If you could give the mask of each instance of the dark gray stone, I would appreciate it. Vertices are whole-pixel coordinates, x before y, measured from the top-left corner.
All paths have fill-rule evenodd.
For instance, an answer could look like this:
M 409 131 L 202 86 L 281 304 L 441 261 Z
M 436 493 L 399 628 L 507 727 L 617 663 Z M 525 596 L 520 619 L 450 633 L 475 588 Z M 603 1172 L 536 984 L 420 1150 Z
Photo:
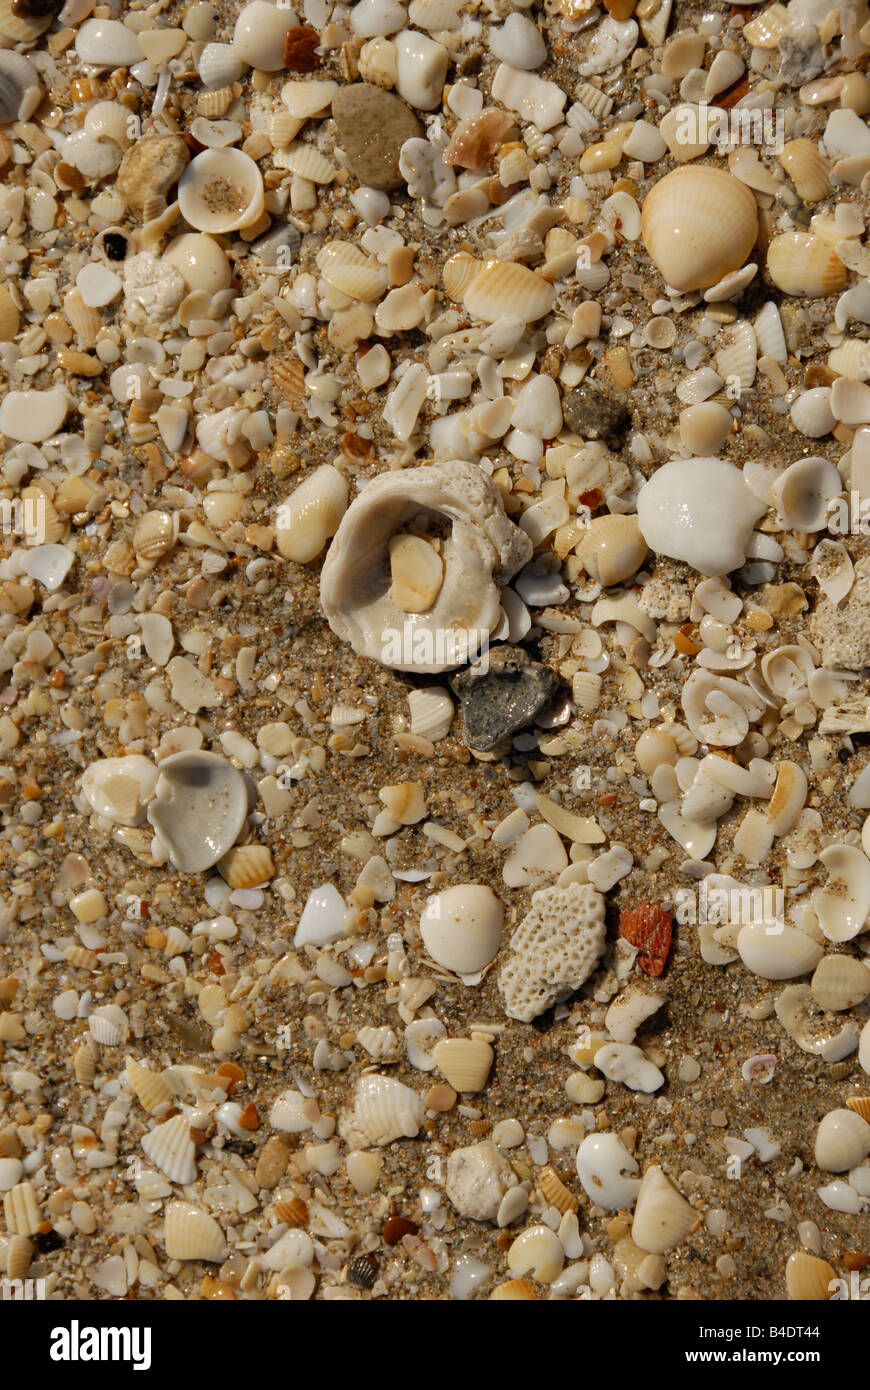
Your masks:
M 621 445 L 631 424 L 630 412 L 623 399 L 604 390 L 593 380 L 587 380 L 566 395 L 563 401 L 563 416 L 566 427 L 587 441 L 601 441 L 611 448 L 616 449 Z
M 401 146 L 409 139 L 421 136 L 424 132 L 421 123 L 408 105 L 398 97 L 373 84 L 358 82 L 340 88 L 332 101 L 332 113 L 341 147 L 346 153 L 352 172 L 364 185 L 385 191 L 403 184 L 398 162 Z
M 535 661 L 520 647 L 501 644 L 488 649 L 488 662 L 479 662 L 452 678 L 450 685 L 459 699 L 466 744 L 479 752 L 491 752 L 512 734 L 531 725 L 552 700 L 558 686 L 558 678 L 551 668 Z

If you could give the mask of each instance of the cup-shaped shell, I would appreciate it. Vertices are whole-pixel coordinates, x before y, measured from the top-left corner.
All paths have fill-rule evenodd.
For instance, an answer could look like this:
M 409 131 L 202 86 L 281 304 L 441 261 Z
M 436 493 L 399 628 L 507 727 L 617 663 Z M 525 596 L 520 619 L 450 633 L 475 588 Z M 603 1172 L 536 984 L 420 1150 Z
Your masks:
M 836 1290 L 838 1283 L 836 1272 L 828 1262 L 799 1249 L 791 1254 L 787 1262 L 785 1272 L 786 1286 L 789 1298 L 795 1301 L 827 1301 Z
M 480 884 L 463 884 L 449 888 L 430 898 L 420 920 L 422 942 L 434 961 L 459 975 L 473 974 L 484 968 L 495 956 L 501 946 L 504 908 L 489 886 Z
M 408 1087 L 391 1077 L 374 1073 L 367 1073 L 358 1079 L 355 1094 L 355 1106 L 353 1115 L 347 1127 L 361 1143 L 375 1146 L 386 1144 L 403 1137 L 414 1138 L 422 1126 L 425 1113 L 422 1098 Z
M 216 1263 L 222 1262 L 228 1249 L 223 1231 L 213 1217 L 203 1208 L 189 1202 L 173 1201 L 166 1206 L 165 1215 L 164 1242 L 169 1259 L 188 1260 L 199 1260 Z
M 761 662 L 761 673 L 771 692 L 780 702 L 793 699 L 804 692 L 815 669 L 815 665 L 807 650 L 796 645 L 786 645 L 766 653 Z
M 766 980 L 788 980 L 807 974 L 817 966 L 823 954 L 823 947 L 816 941 L 803 933 L 785 925 L 780 933 L 772 933 L 767 922 L 757 921 L 743 926 L 737 936 L 737 948 L 743 962 L 752 973 Z
M 787 527 L 797 530 L 812 532 L 820 531 L 827 525 L 830 503 L 844 490 L 841 476 L 834 465 L 822 457 L 811 456 L 792 463 L 776 480 L 771 490 L 772 499 Z
M 787 294 L 805 298 L 827 297 L 844 289 L 849 273 L 830 243 L 818 236 L 802 232 L 790 232 L 776 236 L 768 246 L 767 261 L 768 272 L 773 283 Z
M 506 317 L 518 318 L 527 323 L 535 322 L 549 312 L 555 300 L 555 288 L 539 274 L 516 262 L 502 260 L 485 263 L 463 293 L 463 302 L 468 314 L 488 324 Z
M 676 1189 L 658 1166 L 652 1165 L 644 1174 L 637 1197 L 631 1235 L 634 1242 L 640 1249 L 652 1254 L 664 1254 L 676 1247 L 690 1232 L 698 1220 L 698 1214 Z
M 766 510 L 766 506 L 753 496 L 741 472 L 722 459 L 705 457 L 686 460 L 673 460 L 660 467 L 640 490 L 637 502 L 638 521 L 644 538 L 653 551 L 688 562 L 703 575 L 721 576 L 742 565 L 754 523 Z
M 576 548 L 576 553 L 587 573 L 604 587 L 621 583 L 634 575 L 643 563 L 649 549 L 640 531 L 637 516 L 628 514 L 610 514 L 593 519 L 587 528 L 580 543 Z
M 274 875 L 275 869 L 271 851 L 268 846 L 257 844 L 250 844 L 232 848 L 219 862 L 218 867 L 223 878 L 234 889 L 248 889 L 265 883 Z
M 645 199 L 642 210 L 642 237 L 646 248 L 668 285 L 680 291 L 708 288 L 743 265 L 755 243 L 758 232 L 757 204 L 751 190 L 727 172 L 712 167 L 692 165 L 672 172 L 656 183 Z
M 815 142 L 804 137 L 787 142 L 777 157 L 782 166 L 791 179 L 800 197 L 807 203 L 816 203 L 828 197 L 831 191 L 828 164 Z
M 450 1085 L 458 1092 L 476 1093 L 484 1089 L 494 1058 L 493 1048 L 486 1042 L 478 1039 L 442 1039 L 432 1050 L 432 1057 L 436 1065 Z
M 175 238 L 168 246 L 161 259 L 163 263 L 172 266 L 182 277 L 189 290 L 200 290 L 212 294 L 229 287 L 232 279 L 232 269 L 221 247 L 210 237 L 197 233 L 187 233 Z
M 838 1108 L 825 1115 L 818 1126 L 814 1150 L 815 1161 L 818 1167 L 829 1172 L 844 1172 L 860 1164 L 870 1151 L 870 1124 L 851 1108 Z
M 172 1100 L 172 1091 L 164 1076 L 148 1068 L 132 1056 L 126 1058 L 126 1076 L 141 1105 L 149 1113 L 153 1113 Z
M 831 1019 L 815 1001 L 809 985 L 797 984 L 786 986 L 775 1003 L 776 1015 L 786 1032 L 804 1052 L 823 1058 L 827 1063 L 837 1063 L 855 1051 L 858 1040 L 858 1028 L 849 1020 Z
M 176 868 L 189 873 L 201 872 L 219 861 L 237 840 L 248 812 L 248 789 L 244 776 L 226 759 L 215 753 L 193 750 L 172 755 L 161 762 L 155 798 L 148 805 L 147 816 L 168 849 Z
M 196 1149 L 190 1134 L 191 1123 L 188 1116 L 179 1114 L 160 1124 L 143 1136 L 141 1143 L 144 1153 L 171 1182 L 185 1187 L 196 1179 Z
M 813 894 L 813 906 L 823 933 L 830 941 L 841 942 L 850 940 L 861 931 L 870 912 L 870 862 L 862 851 L 850 845 L 834 844 L 822 851 L 818 857 L 829 873 L 828 881 Z
M 299 563 L 309 563 L 318 557 L 331 537 L 335 535 L 347 507 L 348 497 L 348 485 L 342 474 L 330 463 L 319 467 L 300 484 L 283 505 L 278 508 L 276 530 L 278 548 L 284 558 Z
M 851 1008 L 860 1003 L 870 994 L 870 970 L 860 961 L 853 957 L 842 954 L 825 955 L 819 963 L 812 978 L 811 987 L 815 999 L 823 1009 L 836 1012 Z
M 205 150 L 194 158 L 186 168 L 178 183 L 178 201 L 182 216 L 193 228 L 206 233 L 219 234 L 247 228 L 260 220 L 264 206 L 264 189 L 262 176 L 255 162 L 240 150 L 226 148 Z
M 510 1247 L 507 1258 L 509 1268 L 518 1278 L 530 1274 L 540 1283 L 551 1284 L 560 1274 L 564 1265 L 564 1253 L 560 1242 L 555 1232 L 547 1225 L 534 1225 L 521 1232 Z

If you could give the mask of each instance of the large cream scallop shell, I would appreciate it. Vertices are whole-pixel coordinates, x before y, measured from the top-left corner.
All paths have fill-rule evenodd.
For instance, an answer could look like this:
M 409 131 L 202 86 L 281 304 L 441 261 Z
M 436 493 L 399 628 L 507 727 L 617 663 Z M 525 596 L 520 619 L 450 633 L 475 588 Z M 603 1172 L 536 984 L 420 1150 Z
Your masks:
M 191 1203 L 173 1200 L 166 1206 L 164 1240 L 167 1255 L 170 1259 L 187 1260 L 200 1260 L 215 1263 L 222 1262 L 226 1255 L 227 1246 L 223 1231 L 211 1215 L 202 1208 Z
M 182 215 L 189 225 L 201 232 L 219 234 L 243 229 L 256 223 L 263 213 L 265 193 L 262 176 L 256 163 L 239 149 L 206 149 L 189 163 L 178 183 L 178 203 Z
M 847 844 L 832 844 L 818 855 L 829 874 L 828 881 L 814 892 L 813 904 L 822 931 L 829 940 L 839 942 L 850 940 L 861 931 L 870 912 L 870 862 L 861 850 Z
M 637 516 L 629 514 L 611 514 L 592 519 L 575 551 L 588 574 L 605 588 L 625 581 L 637 572 L 648 554 L 647 544 L 640 532 Z
M 348 485 L 342 474 L 332 464 L 323 464 L 307 477 L 277 510 L 276 537 L 279 551 L 284 558 L 299 563 L 309 563 L 318 557 L 329 540 L 335 533 L 347 508 L 348 498 Z
M 185 1114 L 174 1116 L 143 1136 L 141 1146 L 145 1154 L 171 1182 L 184 1186 L 194 1182 L 196 1175 L 196 1150 L 190 1135 L 190 1120 Z
M 767 260 L 768 272 L 775 285 L 789 295 L 807 298 L 827 297 L 843 289 L 848 278 L 848 271 L 830 244 L 818 236 L 802 232 L 782 233 L 774 238 L 768 247 Z
M 794 1301 L 826 1301 L 831 1298 L 837 1284 L 836 1271 L 828 1262 L 801 1250 L 792 1253 L 787 1262 L 785 1271 L 786 1285 L 789 1298 Z
M 680 291 L 708 288 L 743 265 L 755 243 L 758 232 L 757 204 L 751 190 L 725 171 L 706 166 L 693 165 L 670 173 L 656 183 L 645 199 L 642 210 L 642 236 L 646 248 L 668 285 Z
M 527 323 L 535 322 L 549 312 L 555 300 L 555 287 L 537 273 L 518 263 L 501 260 L 485 263 L 473 278 L 463 294 L 463 302 L 468 314 L 488 324 L 505 317 L 516 317 Z
M 640 1249 L 652 1254 L 666 1254 L 686 1237 L 699 1219 L 697 1213 L 676 1189 L 657 1165 L 652 1165 L 644 1174 L 637 1197 L 631 1234 L 633 1240 Z

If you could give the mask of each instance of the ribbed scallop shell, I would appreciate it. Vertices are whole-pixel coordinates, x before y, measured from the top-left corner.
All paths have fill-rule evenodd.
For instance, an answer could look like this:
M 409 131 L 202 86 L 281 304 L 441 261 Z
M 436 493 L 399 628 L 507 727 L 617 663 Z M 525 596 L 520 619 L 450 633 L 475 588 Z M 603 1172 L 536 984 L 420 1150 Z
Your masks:
M 551 1166 L 546 1166 L 540 1170 L 536 1177 L 536 1185 L 539 1191 L 546 1201 L 564 1215 L 578 1210 L 579 1200 L 562 1181 Z
M 755 321 L 754 326 L 759 355 L 771 357 L 776 361 L 784 364 L 788 357 L 788 350 L 778 309 L 775 303 L 768 301 L 762 308 Z
M 141 1146 L 145 1154 L 171 1182 L 184 1186 L 193 1182 L 196 1177 L 196 1150 L 190 1135 L 190 1119 L 185 1115 L 181 1114 L 172 1117 L 142 1137 Z M 179 1258 L 190 1258 L 190 1256 L 179 1256 Z
M 644 1174 L 638 1193 L 631 1233 L 632 1239 L 640 1249 L 653 1254 L 666 1254 L 686 1237 L 698 1220 L 698 1214 L 669 1181 L 660 1167 L 653 1165 Z
M 218 864 L 218 868 L 225 881 L 233 888 L 251 888 L 267 882 L 275 872 L 274 862 L 269 847 L 261 844 L 249 844 L 231 849 Z
M 173 1201 L 167 1204 L 165 1215 L 164 1242 L 169 1259 L 196 1260 L 219 1263 L 225 1258 L 227 1247 L 223 1232 L 212 1216 L 202 1208 L 187 1202 Z
M 727 345 L 720 348 L 716 354 L 716 369 L 726 382 L 732 377 L 738 377 L 742 395 L 752 387 L 756 373 L 757 347 L 755 333 L 751 324 L 746 320 L 740 320 L 729 329 Z
M 352 1128 L 370 1145 L 382 1145 L 403 1137 L 414 1138 L 422 1126 L 425 1112 L 422 1100 L 415 1092 L 393 1078 L 375 1073 L 368 1073 L 359 1078 L 356 1088 Z
M 198 114 L 208 119 L 218 119 L 224 116 L 235 100 L 235 93 L 231 85 L 202 92 L 196 98 L 196 110 Z
M 790 411 L 791 419 L 798 431 L 806 437 L 813 439 L 820 438 L 829 433 L 834 427 L 835 419 L 830 405 L 831 391 L 829 387 L 820 386 L 801 393 L 794 402 Z
M 386 291 L 387 285 L 383 269 L 366 257 L 363 261 L 355 263 L 332 263 L 323 272 L 323 278 L 335 289 L 350 299 L 368 302 L 381 298 Z
M 572 696 L 580 711 L 584 713 L 591 713 L 599 708 L 601 696 L 602 680 L 601 675 L 591 672 L 581 671 L 574 674 L 572 681 Z
M 0 33 L 15 43 L 32 43 L 49 28 L 55 17 L 55 12 L 51 9 L 47 14 L 30 17 L 23 17 L 15 13 L 15 0 L 0 0 Z
M 454 716 L 454 704 L 447 690 L 441 687 L 432 687 L 425 689 L 413 690 L 408 693 L 408 703 L 410 711 L 411 732 L 436 742 L 447 735 Z
M 158 940 L 154 943 L 162 947 L 169 958 L 182 954 L 191 947 L 191 938 L 179 928 L 174 925 L 163 935 L 162 940 Z
M 508 1300 L 513 1301 L 540 1301 L 533 1282 L 523 1277 L 506 1281 L 497 1286 L 490 1295 L 490 1301 Z
M 241 74 L 243 67 L 231 45 L 222 43 L 214 43 L 208 42 L 202 50 L 197 67 L 202 82 L 207 88 L 218 89 L 226 87 L 237 81 Z
M 681 291 L 709 288 L 744 264 L 755 242 L 758 230 L 757 207 L 753 193 L 729 173 L 707 166 L 691 166 L 674 171 L 657 182 L 645 199 L 642 210 L 642 237 L 647 250 L 668 284 Z
M 831 954 L 824 957 L 817 967 L 811 981 L 811 989 L 816 1000 L 823 1009 L 834 1012 L 852 1008 L 863 1001 L 870 993 L 870 970 L 859 960 L 843 954 Z
M 96 345 L 97 335 L 103 327 L 103 319 L 98 310 L 85 304 L 78 288 L 73 288 L 63 298 L 63 313 L 75 333 L 80 345 L 84 348 L 91 348 Z
M 271 1109 L 269 1121 L 272 1128 L 288 1133 L 300 1133 L 309 1128 L 312 1122 L 308 1117 L 305 1099 L 300 1092 L 291 1089 L 285 1091 L 278 1096 Z
M 555 287 L 533 271 L 518 263 L 503 261 L 493 261 L 483 265 L 464 293 L 463 302 L 469 315 L 490 324 L 503 317 L 516 317 L 527 323 L 535 322 L 549 312 L 553 305 L 555 297 Z
M 285 150 L 277 151 L 273 156 L 273 163 L 279 168 L 285 169 L 299 177 L 318 185 L 329 184 L 334 180 L 338 171 L 336 165 L 312 145 L 298 143 Z
M 96 1042 L 108 1046 L 120 1045 L 125 1041 L 129 1027 L 126 1016 L 121 1008 L 116 1005 L 106 1005 L 92 1011 L 88 1020 L 90 1032 Z
M 858 1114 L 870 1123 L 870 1096 L 853 1096 L 846 1100 L 846 1107 Z
M 789 295 L 807 298 L 827 297 L 843 289 L 848 279 L 848 271 L 830 244 L 818 236 L 802 232 L 780 234 L 772 240 L 768 248 L 767 259 L 768 272 L 775 285 Z
M 182 216 L 196 230 L 213 234 L 226 233 L 251 226 L 261 218 L 264 205 L 264 184 L 259 168 L 249 156 L 237 149 L 207 149 L 195 157 L 188 165 L 178 182 L 178 201 Z
M 728 49 L 722 49 L 716 55 L 708 72 L 704 92 L 704 100 L 709 103 L 717 95 L 733 85 L 742 75 L 745 70 L 744 62 L 737 53 Z
M 432 1057 L 445 1079 L 457 1092 L 474 1093 L 481 1091 L 485 1086 L 494 1058 L 493 1048 L 486 1041 L 466 1039 L 441 1039 L 432 1050 Z
M 12 1235 L 8 1241 L 6 1252 L 6 1275 L 9 1280 L 24 1279 L 32 1261 L 34 1247 L 30 1239 L 24 1235 Z
M 98 139 L 110 139 L 125 148 L 130 142 L 130 110 L 118 102 L 108 101 L 98 101 L 85 113 L 84 129 Z
M 372 1057 L 376 1060 L 387 1058 L 395 1060 L 398 1052 L 398 1039 L 394 1030 L 387 1026 L 376 1027 L 364 1026 L 357 1031 L 356 1038 L 357 1043 Z
M 828 173 L 828 164 L 815 142 L 806 138 L 799 138 L 786 143 L 777 158 L 791 179 L 800 197 L 807 203 L 815 203 L 821 201 L 831 194 L 831 185 Z
M 789 19 L 787 11 L 782 4 L 775 3 L 754 17 L 742 27 L 742 35 L 749 44 L 764 49 L 775 48 L 780 37 L 788 25 Z
M 409 19 L 414 26 L 432 33 L 454 30 L 460 26 L 459 14 L 463 7 L 462 0 L 412 0 L 409 9 Z
M 849 379 L 864 382 L 870 379 L 870 344 L 860 339 L 847 339 L 829 353 L 828 364 L 831 370 Z
M 277 1220 L 293 1228 L 299 1228 L 305 1225 L 309 1218 L 309 1209 L 303 1199 L 297 1196 L 286 1199 L 278 1199 L 273 1205 L 272 1209 Z
M 830 1299 L 837 1286 L 837 1274 L 833 1267 L 826 1261 L 801 1250 L 792 1253 L 787 1262 L 785 1272 L 786 1286 L 790 1300 L 798 1301 L 825 1301 Z
M 171 1102 L 173 1093 L 166 1079 L 160 1074 L 153 1071 L 129 1055 L 126 1060 L 126 1075 L 129 1083 L 144 1109 L 149 1113 L 153 1113 L 162 1106 Z
M 605 587 L 621 583 L 634 575 L 643 563 L 648 553 L 648 548 L 641 534 L 636 514 L 611 514 L 592 519 L 576 549 L 576 554 L 587 573 Z
M 20 321 L 20 315 L 19 310 L 10 290 L 6 285 L 1 285 L 0 290 L 0 342 L 11 342 L 19 331 Z
M 821 457 L 813 456 L 797 460 L 778 477 L 771 488 L 772 499 L 786 525 L 795 530 L 814 532 L 821 530 L 827 525 L 830 504 L 843 490 L 842 478 L 833 464 Z
M 458 252 L 445 262 L 442 273 L 442 281 L 446 295 L 455 302 L 460 302 L 474 279 L 479 273 L 483 264 L 480 260 L 466 252 Z
M 815 547 L 811 559 L 810 571 L 824 593 L 832 604 L 839 605 L 852 589 L 855 578 L 854 565 L 846 548 L 842 543 L 825 538 Z
M 284 558 L 299 563 L 309 563 L 320 555 L 327 542 L 335 533 L 347 508 L 348 488 L 344 477 L 333 465 L 323 464 L 307 477 L 277 510 L 276 537 L 279 551 Z

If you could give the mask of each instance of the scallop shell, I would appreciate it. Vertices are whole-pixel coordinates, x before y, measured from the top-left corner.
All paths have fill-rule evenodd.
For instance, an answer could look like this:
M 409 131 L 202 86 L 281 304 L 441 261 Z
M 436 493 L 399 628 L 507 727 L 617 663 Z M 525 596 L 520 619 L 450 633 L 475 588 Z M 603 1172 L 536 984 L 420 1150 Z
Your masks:
M 540 1301 L 533 1282 L 524 1278 L 517 1278 L 505 1281 L 495 1287 L 490 1296 L 490 1301 L 510 1300 L 515 1301 Z
M 15 1280 L 24 1279 L 32 1261 L 34 1247 L 27 1235 L 10 1235 L 6 1249 L 6 1272 L 8 1280 Z M 4 1291 L 4 1298 L 12 1296 Z
M 759 355 L 770 357 L 777 362 L 783 364 L 788 360 L 788 351 L 778 307 L 773 301 L 768 301 L 762 308 L 755 321 L 754 326 Z
M 853 564 L 848 552 L 842 543 L 824 538 L 815 548 L 812 554 L 810 570 L 825 595 L 832 604 L 839 605 L 847 596 L 854 585 L 855 573 Z
M 586 671 L 580 671 L 575 673 L 572 679 L 572 697 L 579 710 L 584 713 L 591 713 L 599 708 L 601 700 L 602 678 L 599 674 Z
M 870 1124 L 851 1108 L 838 1108 L 826 1114 L 819 1124 L 815 1141 L 814 1154 L 817 1167 L 828 1172 L 844 1172 L 859 1165 L 870 1151 Z
M 605 588 L 622 583 L 636 573 L 646 558 L 649 549 L 640 531 L 637 516 L 628 514 L 611 514 L 593 519 L 585 531 L 576 553 L 586 572 Z
M 645 1172 L 638 1192 L 631 1233 L 632 1240 L 640 1249 L 652 1254 L 665 1254 L 677 1246 L 691 1231 L 699 1219 L 697 1213 L 671 1183 L 658 1165 L 653 1165 Z
M 757 207 L 753 193 L 729 173 L 707 166 L 692 166 L 673 171 L 656 183 L 644 201 L 642 211 L 642 237 L 646 248 L 668 285 L 680 291 L 708 288 L 744 264 L 755 242 L 758 231 Z
M 775 48 L 782 34 L 788 26 L 789 20 L 788 12 L 782 4 L 776 3 L 754 17 L 744 25 L 741 32 L 747 42 L 762 49 Z
M 564 1215 L 578 1210 L 579 1200 L 562 1181 L 551 1166 L 545 1166 L 536 1176 L 536 1185 L 539 1192 L 548 1203 Z
M 483 264 L 479 259 L 465 252 L 457 252 L 445 262 L 442 273 L 442 281 L 445 292 L 453 302 L 460 302 L 474 279 L 479 273 Z
M 90 1086 L 96 1074 L 98 1055 L 98 1045 L 92 1037 L 86 1037 L 75 1050 L 72 1060 L 73 1072 L 77 1081 L 83 1085 Z
M 207 149 L 195 157 L 187 166 L 178 183 L 178 202 L 181 214 L 189 225 L 202 232 L 217 234 L 243 229 L 257 223 L 264 210 L 264 187 L 261 173 L 254 161 L 240 150 L 226 149 Z
M 806 438 L 817 439 L 827 434 L 834 428 L 835 418 L 830 406 L 831 392 L 829 387 L 821 386 L 801 393 L 793 403 L 790 413 L 793 424 Z
M 848 271 L 830 244 L 818 236 L 802 232 L 794 232 L 777 235 L 768 246 L 767 261 L 768 272 L 775 285 L 789 295 L 806 298 L 826 297 L 843 290 L 848 278 Z
M 721 49 L 716 55 L 708 72 L 704 92 L 704 100 L 708 103 L 713 101 L 714 97 L 736 83 L 745 71 L 745 65 L 739 54 L 729 49 Z
M 435 686 L 409 691 L 407 699 L 410 712 L 410 725 L 412 734 L 424 737 L 435 743 L 447 735 L 454 717 L 454 705 L 448 691 L 442 687 Z
M 277 546 L 282 556 L 297 563 L 309 563 L 320 555 L 330 538 L 334 536 L 347 509 L 348 485 L 341 473 L 333 465 L 325 464 L 319 467 L 304 480 L 278 509 L 276 527 Z
M 185 1114 L 179 1114 L 162 1123 L 143 1136 L 141 1144 L 144 1153 L 171 1182 L 184 1186 L 196 1181 L 196 1149 L 190 1135 L 191 1121 Z
M 843 490 L 842 478 L 834 465 L 823 457 L 811 456 L 796 461 L 777 477 L 771 489 L 771 498 L 787 528 L 800 531 L 815 532 L 826 528 L 829 515 L 830 504 Z
M 864 382 L 870 379 L 870 345 L 861 339 L 849 338 L 831 351 L 828 358 L 828 366 L 832 371 L 852 380 Z
M 272 1128 L 288 1133 L 300 1133 L 311 1127 L 311 1122 L 305 1099 L 300 1092 L 290 1089 L 281 1093 L 273 1104 L 270 1114 L 269 1121 Z
M 217 863 L 235 843 L 247 816 L 249 803 L 247 782 L 242 774 L 226 759 L 215 753 L 193 750 L 172 755 L 161 762 L 154 798 L 148 805 L 146 816 L 168 849 L 176 868 L 189 873 L 201 872 Z
M 245 64 L 239 58 L 231 44 L 209 42 L 205 44 L 200 54 L 197 67 L 202 82 L 207 88 L 218 89 L 230 86 L 240 78 L 245 69 Z
M 870 862 L 861 850 L 845 844 L 833 844 L 822 851 L 818 857 L 829 873 L 828 882 L 813 893 L 813 905 L 822 931 L 829 940 L 839 942 L 850 940 L 861 931 L 870 912 Z
M 268 846 L 257 844 L 249 844 L 231 849 L 218 863 L 218 869 L 225 881 L 234 889 L 246 889 L 265 884 L 274 874 L 275 868 L 271 852 Z
M 336 165 L 314 146 L 297 142 L 285 150 L 277 151 L 273 156 L 273 163 L 279 168 L 285 169 L 297 176 L 318 185 L 325 185 L 333 182 L 338 172 Z
M 807 203 L 816 203 L 828 197 L 832 191 L 828 170 L 828 164 L 815 142 L 806 138 L 799 138 L 786 143 L 777 158 L 791 179 L 800 197 Z
M 21 54 L 4 48 L 0 53 L 0 125 L 27 121 L 36 109 L 42 97 L 42 87 L 36 70 L 31 62 Z
M 98 333 L 103 329 L 103 319 L 98 310 L 85 304 L 78 288 L 72 288 L 63 298 L 63 313 L 73 330 L 82 348 L 93 348 L 96 344 Z
M 397 1060 L 398 1048 L 398 1039 L 394 1030 L 387 1026 L 376 1027 L 366 1026 L 358 1030 L 356 1036 L 356 1042 L 365 1049 L 368 1054 L 376 1060 Z
M 436 1065 L 450 1085 L 459 1093 L 477 1093 L 485 1087 L 494 1058 L 494 1052 L 489 1044 L 481 1040 L 443 1039 L 431 1050 Z
M 853 1096 L 846 1099 L 846 1107 L 858 1114 L 864 1119 L 870 1122 L 870 1096 Z
M 145 808 L 153 795 L 159 775 L 158 770 L 150 760 L 139 754 L 132 754 L 121 758 L 102 759 L 90 765 L 83 775 L 81 785 L 82 795 L 94 812 L 117 825 L 133 827 L 145 822 Z
M 309 1217 L 309 1210 L 307 1205 L 299 1196 L 294 1196 L 288 1199 L 279 1199 L 274 1202 L 272 1209 L 277 1220 L 293 1228 L 299 1228 L 307 1224 Z
M 860 960 L 841 954 L 832 954 L 824 957 L 817 966 L 810 985 L 814 996 L 820 1007 L 828 1011 L 837 1012 L 854 1007 L 870 995 L 870 971 Z
M 414 1138 L 422 1127 L 425 1113 L 423 1102 L 416 1092 L 391 1077 L 374 1073 L 366 1073 L 358 1079 L 355 1092 L 355 1105 L 352 1118 L 345 1124 L 343 1138 L 352 1133 L 355 1146 L 383 1145 L 403 1137 Z
M 126 1039 L 129 1029 L 127 1018 L 123 1010 L 118 1005 L 106 1005 L 94 1010 L 90 1013 L 88 1021 L 90 1033 L 96 1042 L 108 1046 L 121 1045 Z
M 792 1253 L 787 1262 L 785 1273 L 787 1291 L 790 1299 L 796 1301 L 825 1301 L 831 1298 L 839 1283 L 835 1269 L 826 1261 L 803 1251 L 799 1250 Z
M 149 1113 L 154 1113 L 162 1106 L 170 1103 L 174 1095 L 166 1079 L 160 1074 L 153 1071 L 129 1055 L 126 1060 L 126 1076 L 129 1083 L 144 1109 Z
M 755 379 L 756 371 L 757 349 L 756 336 L 751 324 L 745 320 L 740 320 L 733 325 L 728 334 L 729 340 L 727 346 L 720 348 L 716 354 L 716 369 L 726 383 L 732 377 L 738 377 L 741 394 L 745 394 L 751 387 Z
M 199 1260 L 216 1263 L 222 1262 L 226 1258 L 227 1246 L 223 1231 L 211 1215 L 202 1208 L 191 1203 L 179 1201 L 168 1202 L 165 1212 L 164 1243 L 169 1259 L 188 1260 Z
M 215 89 L 203 91 L 197 96 L 196 103 L 197 114 L 208 119 L 219 119 L 224 116 L 233 104 L 236 98 L 235 92 L 232 86 L 227 86 Z
M 549 312 L 555 300 L 555 287 L 530 269 L 515 262 L 491 261 L 483 265 L 464 292 L 463 303 L 469 315 L 486 323 L 493 323 L 503 317 L 516 317 L 527 323 L 535 322 Z

